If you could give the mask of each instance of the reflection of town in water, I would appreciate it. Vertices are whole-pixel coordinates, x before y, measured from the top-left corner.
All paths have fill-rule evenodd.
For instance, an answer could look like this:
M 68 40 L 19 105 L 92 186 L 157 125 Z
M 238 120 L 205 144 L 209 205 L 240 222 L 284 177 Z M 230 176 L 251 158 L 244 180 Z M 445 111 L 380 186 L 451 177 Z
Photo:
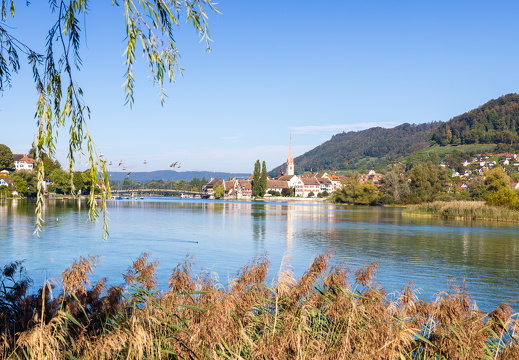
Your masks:
M 252 228 L 253 240 L 258 242 L 266 240 L 269 224 L 282 222 L 285 227 L 285 243 L 287 255 L 291 255 L 294 241 L 296 236 L 301 232 L 301 225 L 304 224 L 306 229 L 304 236 L 311 236 L 316 237 L 318 232 L 324 231 L 326 237 L 332 236 L 337 233 L 338 229 L 332 225 L 337 221 L 337 214 L 333 205 L 263 203 L 265 202 L 252 203 L 214 202 L 206 204 L 209 216 L 212 213 L 218 216 L 222 216 L 226 220 L 237 218 L 250 217 L 252 220 Z M 324 227 L 323 224 L 330 224 Z
M 495 288 L 504 297 L 519 299 L 519 242 L 516 225 L 500 223 L 449 221 L 437 219 L 403 217 L 398 208 L 348 206 L 307 203 L 245 202 L 206 200 L 184 200 L 168 198 L 110 201 L 108 205 L 109 229 L 110 235 L 107 241 L 102 241 L 102 220 L 93 224 L 88 221 L 88 205 L 73 199 L 47 201 L 43 209 L 45 222 L 41 239 L 33 234 L 35 228 L 34 203 L 26 200 L 0 201 L 0 250 L 5 261 L 27 259 L 27 264 L 39 269 L 60 273 L 74 258 L 91 254 L 106 256 L 107 275 L 113 277 L 114 268 L 126 267 L 131 259 L 144 251 L 149 252 L 165 264 L 170 264 L 188 253 L 196 256 L 197 265 L 212 269 L 227 277 L 256 256 L 266 254 L 272 265 L 272 271 L 276 272 L 284 256 L 290 256 L 296 277 L 307 270 L 312 258 L 329 250 L 333 251 L 332 263 L 345 263 L 352 271 L 374 260 L 380 264 L 377 278 L 387 287 L 398 290 L 409 281 L 415 281 L 416 285 L 432 293 L 432 289 L 445 289 L 448 278 L 468 279 L 471 294 L 494 299 Z M 169 276 L 169 269 L 164 269 L 164 277 Z

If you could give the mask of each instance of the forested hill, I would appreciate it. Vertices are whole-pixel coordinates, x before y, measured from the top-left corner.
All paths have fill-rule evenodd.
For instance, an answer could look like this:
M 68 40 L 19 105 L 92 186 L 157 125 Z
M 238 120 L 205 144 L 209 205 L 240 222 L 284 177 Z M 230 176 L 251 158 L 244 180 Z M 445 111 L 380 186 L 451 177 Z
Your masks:
M 404 124 L 391 128 L 376 127 L 360 131 L 345 132 L 335 135 L 329 140 L 306 153 L 294 159 L 296 169 L 296 173 L 311 171 L 338 169 L 372 169 L 385 166 L 395 160 L 425 147 L 429 146 L 431 133 L 443 122 L 431 122 L 420 124 Z M 271 174 L 279 174 L 279 170 L 285 165 L 272 169 Z
M 483 144 L 504 144 L 511 145 L 516 144 L 519 139 L 519 94 L 511 93 L 490 101 L 475 109 L 453 118 L 449 121 L 439 126 L 433 133 L 431 138 L 434 143 L 441 145 L 449 145 L 472 144 L 478 143 Z

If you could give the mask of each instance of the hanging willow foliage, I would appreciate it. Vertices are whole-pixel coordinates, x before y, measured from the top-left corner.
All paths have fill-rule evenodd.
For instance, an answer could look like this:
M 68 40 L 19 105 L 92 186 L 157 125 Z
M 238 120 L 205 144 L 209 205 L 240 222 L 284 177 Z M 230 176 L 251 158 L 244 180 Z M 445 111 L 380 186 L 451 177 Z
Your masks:
M 48 0 L 51 15 L 55 20 L 47 33 L 45 54 L 38 53 L 10 34 L 7 20 L 15 16 L 15 0 L 0 0 L 0 93 L 11 87 L 12 74 L 20 70 L 20 55 L 25 56 L 31 69 L 38 96 L 35 116 L 38 126 L 34 142 L 36 169 L 38 176 L 38 190 L 36 214 L 36 234 L 42 230 L 43 182 L 45 171 L 43 161 L 45 154 L 52 157 L 55 153 L 58 134 L 68 125 L 68 166 L 70 173 L 74 171 L 76 155 L 86 151 L 90 176 L 89 219 L 95 222 L 99 216 L 99 205 L 95 195 L 96 188 L 101 190 L 101 209 L 104 221 L 104 237 L 108 236 L 106 201 L 111 195 L 107 165 L 97 148 L 88 130 L 90 110 L 83 100 L 83 91 L 75 80 L 75 74 L 83 69 L 79 51 L 81 46 L 81 27 L 88 12 L 90 0 Z M 184 17 L 194 28 L 208 51 L 210 41 L 207 10 L 218 12 L 212 0 L 112 0 L 112 6 L 123 8 L 126 29 L 125 70 L 124 90 L 126 95 L 126 104 L 131 107 L 134 102 L 134 83 L 133 68 L 136 61 L 136 51 L 141 50 L 154 83 L 159 89 L 160 103 L 164 103 L 164 81 L 173 82 L 177 73 L 183 73 L 178 61 L 179 55 L 173 35 L 180 25 L 180 19 Z

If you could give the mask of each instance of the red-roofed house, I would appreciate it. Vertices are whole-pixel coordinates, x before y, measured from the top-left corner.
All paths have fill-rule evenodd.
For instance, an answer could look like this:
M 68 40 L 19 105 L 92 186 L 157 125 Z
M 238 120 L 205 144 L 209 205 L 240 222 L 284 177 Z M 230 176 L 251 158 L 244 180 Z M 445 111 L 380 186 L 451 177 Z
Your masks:
M 3 186 L 8 186 L 12 185 L 12 180 L 8 178 L 0 178 L 0 186 L 5 185 Z
M 21 169 L 29 170 L 33 170 L 35 161 L 34 160 L 29 154 L 13 154 L 15 169 L 16 170 L 23 170 Z
M 207 184 L 202 187 L 202 190 L 211 196 L 214 196 L 214 187 L 218 185 L 223 185 L 224 183 L 225 182 L 221 179 L 219 178 L 212 178 Z

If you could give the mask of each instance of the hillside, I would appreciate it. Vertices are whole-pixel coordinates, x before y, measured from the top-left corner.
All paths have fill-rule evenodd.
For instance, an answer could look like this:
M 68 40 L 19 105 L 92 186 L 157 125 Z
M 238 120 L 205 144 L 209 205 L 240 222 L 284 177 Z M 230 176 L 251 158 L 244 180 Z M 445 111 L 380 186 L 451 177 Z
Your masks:
M 442 122 L 432 122 L 421 124 L 404 124 L 391 128 L 376 127 L 360 131 L 345 132 L 335 135 L 329 140 L 306 153 L 294 159 L 297 173 L 312 171 L 339 169 L 367 170 L 383 167 L 393 161 L 430 145 L 430 135 Z M 275 176 L 284 165 L 274 168 L 270 173 Z
M 519 127 L 519 94 L 512 93 L 489 101 L 483 105 L 477 108 L 453 118 L 449 121 L 439 126 L 432 134 L 431 140 L 438 145 L 492 144 L 499 144 L 508 145 L 508 147 L 516 147 L 519 139 L 518 133 Z

